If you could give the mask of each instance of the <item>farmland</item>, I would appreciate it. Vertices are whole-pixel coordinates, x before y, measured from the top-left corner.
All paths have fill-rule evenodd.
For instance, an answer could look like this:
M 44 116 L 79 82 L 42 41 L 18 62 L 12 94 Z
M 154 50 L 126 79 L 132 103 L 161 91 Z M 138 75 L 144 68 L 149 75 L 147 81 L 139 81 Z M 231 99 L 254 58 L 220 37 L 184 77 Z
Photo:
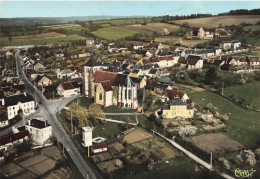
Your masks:
M 41 26 L 43 28 L 54 29 L 58 29 L 71 28 L 75 28 L 82 27 L 78 24 L 62 24 L 58 25 L 55 25 Z
M 176 43 L 180 42 L 180 38 L 182 40 L 181 44 L 184 46 L 193 47 L 197 45 L 198 44 L 204 43 L 209 41 L 207 40 L 199 40 L 201 39 L 195 40 L 196 39 L 191 40 L 187 40 L 183 38 L 174 36 L 159 36 L 155 38 L 156 43 L 157 42 L 166 43 L 171 43 L 168 45 L 174 45 Z
M 67 36 L 63 34 L 52 32 L 48 33 L 45 33 L 33 35 L 19 36 L 17 36 L 13 37 L 11 41 L 7 38 L 9 37 L 0 37 L 0 46 L 15 45 L 30 45 L 47 44 L 66 43 L 66 42 L 76 40 L 84 39 L 84 37 L 81 37 L 77 35 L 69 35 Z
M 247 147 L 254 147 L 259 146 L 259 137 L 260 139 L 259 132 L 260 125 L 259 120 L 259 112 L 255 112 L 244 109 L 228 100 L 214 93 L 207 91 L 203 91 L 201 92 L 187 92 L 190 98 L 200 105 L 205 106 L 209 103 L 212 103 L 215 108 L 222 114 L 227 114 L 229 118 L 230 119 L 226 122 L 229 127 L 227 129 L 227 135 L 231 137 L 233 139 L 246 146 Z
M 96 31 L 95 31 L 92 33 L 100 38 L 106 39 L 109 40 L 116 40 L 121 39 L 127 37 L 129 37 L 139 32 L 133 30 L 121 28 L 119 27 L 108 27 L 106 28 L 101 28 Z
M 190 26 L 197 26 L 201 27 L 201 26 L 205 27 L 209 27 L 213 28 L 214 27 L 218 27 L 221 23 L 223 26 L 228 25 L 226 26 L 234 25 L 238 25 L 242 23 L 254 24 L 260 21 L 260 15 L 238 15 L 234 16 L 234 15 L 232 16 L 221 16 L 202 18 L 189 19 L 179 20 L 172 21 L 175 22 L 177 24 L 183 24 L 184 22 L 188 22 Z
M 146 25 L 136 24 L 132 25 L 128 25 L 122 26 L 124 28 L 138 31 L 144 33 L 146 33 L 152 35 L 153 33 L 162 34 L 163 29 L 166 28 L 169 32 L 169 33 L 178 31 L 180 27 L 176 25 L 174 25 L 163 23 L 150 23 Z

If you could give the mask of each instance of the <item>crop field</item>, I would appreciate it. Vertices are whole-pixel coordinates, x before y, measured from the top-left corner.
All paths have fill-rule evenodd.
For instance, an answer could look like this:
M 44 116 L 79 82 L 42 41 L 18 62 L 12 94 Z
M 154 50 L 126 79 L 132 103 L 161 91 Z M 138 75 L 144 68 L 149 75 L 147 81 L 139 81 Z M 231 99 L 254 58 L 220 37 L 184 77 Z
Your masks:
M 197 39 L 187 40 L 183 38 L 174 36 L 157 36 L 159 37 L 155 37 L 155 42 L 165 43 L 169 43 L 169 45 L 174 45 L 175 43 L 179 43 L 181 38 L 182 42 L 181 44 L 184 46 L 191 47 L 193 47 L 198 44 L 204 43 L 210 41 L 208 40 L 202 40 L 198 39 L 197 41 Z
M 169 32 L 169 33 L 178 31 L 180 27 L 181 26 L 175 25 L 174 25 L 163 23 L 149 23 L 146 25 L 137 24 L 131 25 L 129 25 L 121 26 L 128 29 L 134 30 L 152 35 L 154 32 L 158 34 L 162 34 L 163 29 L 166 28 Z
M 208 134 L 204 134 L 197 136 L 190 137 L 186 137 L 185 140 L 192 143 L 192 144 L 196 146 L 202 150 L 208 153 L 212 153 L 210 152 L 217 153 L 230 152 L 240 150 L 244 148 L 244 146 L 239 143 L 220 133 L 212 133 Z
M 41 26 L 42 28 L 57 29 L 71 28 L 75 28 L 80 27 L 82 26 L 78 24 L 62 24 L 58 25 L 53 25 Z
M 150 136 L 149 134 L 143 131 L 138 130 L 134 130 L 136 131 L 131 132 L 125 136 L 124 137 L 124 141 L 125 141 L 130 144 L 141 140 L 149 138 Z
M 260 15 L 235 15 L 231 16 L 221 16 L 202 18 L 189 19 L 179 20 L 172 21 L 175 22 L 177 24 L 183 24 L 184 22 L 188 22 L 190 26 L 194 26 L 213 27 L 218 27 L 220 23 L 221 24 L 224 26 L 227 25 L 227 26 L 234 25 L 238 25 L 244 22 L 248 23 L 249 24 L 254 24 L 260 21 Z
M 259 112 L 256 112 L 244 109 L 219 95 L 216 94 L 205 90 L 206 91 L 199 92 L 195 92 L 191 93 L 187 91 L 189 97 L 197 103 L 205 107 L 208 103 L 212 103 L 215 108 L 221 113 L 219 114 L 226 114 L 229 118 L 227 122 L 228 127 L 227 130 L 227 135 L 231 137 L 233 139 L 246 146 L 247 147 L 255 147 L 259 146 L 260 133 L 259 132 L 260 125 L 259 120 Z
M 52 32 L 51 33 L 47 33 L 35 35 L 35 38 L 34 35 L 23 36 L 19 36 L 13 37 L 11 41 L 7 39 L 9 38 L 7 37 L 0 37 L 0 46 L 22 45 L 33 45 L 48 44 L 52 44 L 65 43 L 69 41 L 71 41 L 84 39 L 86 38 L 76 35 L 69 35 L 67 36 L 63 34 Z
M 117 27 L 108 27 L 106 28 L 101 28 L 96 31 L 92 32 L 95 35 L 101 38 L 103 38 L 109 40 L 116 40 L 121 39 L 127 37 L 129 37 L 139 32 L 133 30 Z

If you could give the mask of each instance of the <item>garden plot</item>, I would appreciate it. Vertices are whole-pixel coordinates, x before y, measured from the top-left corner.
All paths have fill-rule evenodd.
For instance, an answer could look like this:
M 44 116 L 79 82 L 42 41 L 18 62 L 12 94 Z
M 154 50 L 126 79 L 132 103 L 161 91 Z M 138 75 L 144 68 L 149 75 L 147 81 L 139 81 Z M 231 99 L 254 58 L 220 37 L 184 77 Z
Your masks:
M 48 160 L 45 160 L 34 165 L 28 168 L 29 170 L 38 175 L 42 175 L 43 174 L 49 170 L 55 167 L 56 161 L 55 161 L 51 159 L 46 159 Z
M 16 164 L 12 162 L 8 164 L 0 167 L 0 171 L 2 175 L 3 173 L 3 175 L 9 177 L 7 176 L 11 176 L 20 172 L 24 170 L 23 168 Z
M 37 176 L 31 172 L 29 172 L 29 171 L 25 173 L 16 177 L 15 179 L 32 179 L 37 178 Z
M 47 159 L 47 158 L 49 158 L 44 155 L 39 155 L 35 156 L 31 158 L 19 163 L 19 165 L 21 165 L 22 167 L 26 167 L 25 168 L 33 165 Z
M 135 142 L 143 140 L 149 138 L 151 135 L 143 131 L 139 130 L 134 130 L 134 131 L 129 133 L 124 136 L 124 141 L 125 141 L 129 144 L 135 143 Z
M 42 149 L 43 154 L 44 154 L 55 159 L 56 160 L 58 160 L 62 158 L 62 156 L 61 152 L 58 148 L 57 146 L 52 146 Z
M 198 136 L 190 137 L 186 137 L 185 140 L 192 143 L 192 144 L 196 146 L 202 150 L 208 153 L 217 153 L 230 152 L 240 150 L 244 148 L 244 146 L 236 141 L 220 133 L 213 133 L 209 134 L 203 134 Z

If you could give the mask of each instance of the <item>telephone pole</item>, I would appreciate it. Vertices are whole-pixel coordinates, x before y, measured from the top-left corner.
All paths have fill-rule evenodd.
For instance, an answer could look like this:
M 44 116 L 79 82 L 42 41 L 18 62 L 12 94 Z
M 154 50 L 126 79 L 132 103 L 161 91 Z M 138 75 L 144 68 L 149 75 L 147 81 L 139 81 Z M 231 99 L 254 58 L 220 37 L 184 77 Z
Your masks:
M 144 106 L 145 94 L 145 86 L 143 92 L 142 107 L 142 115 L 144 113 L 143 104 Z
M 222 96 L 224 96 L 224 82 L 222 82 Z

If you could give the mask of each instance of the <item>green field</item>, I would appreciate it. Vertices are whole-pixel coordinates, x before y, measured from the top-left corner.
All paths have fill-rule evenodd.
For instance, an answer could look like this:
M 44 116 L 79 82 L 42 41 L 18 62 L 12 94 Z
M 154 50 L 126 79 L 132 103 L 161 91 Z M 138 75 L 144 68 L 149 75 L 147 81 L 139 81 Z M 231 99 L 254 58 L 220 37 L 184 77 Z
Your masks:
M 133 30 L 121 28 L 119 27 L 108 27 L 106 28 L 101 28 L 96 31 L 92 32 L 95 35 L 101 38 L 103 38 L 109 40 L 116 40 L 121 39 L 127 37 L 129 37 L 139 32 Z
M 22 45 L 33 45 L 48 44 L 52 44 L 65 43 L 71 41 L 84 39 L 86 38 L 76 35 L 68 35 L 70 36 L 60 37 L 46 37 L 40 38 L 22 39 L 17 39 L 13 38 L 12 41 L 6 40 L 8 39 L 2 40 L 0 42 L 0 46 L 5 46 Z
M 242 85 L 238 85 L 225 88 L 224 93 L 225 96 L 229 97 L 232 95 L 233 95 L 235 100 L 238 100 L 242 98 L 246 100 L 247 104 L 248 102 L 250 106 L 254 107 L 259 110 L 260 110 L 260 82 L 252 82 L 250 83 L 246 83 Z
M 245 31 L 249 31 L 249 29 L 254 30 L 260 30 L 260 25 L 250 25 L 248 26 L 244 26 L 243 29 Z
M 205 106 L 209 103 L 212 103 L 218 110 L 221 114 L 227 114 L 229 118 L 227 122 L 228 126 L 227 133 L 230 137 L 244 145 L 251 148 L 258 147 L 260 146 L 260 135 L 259 131 L 260 125 L 259 119 L 260 121 L 260 113 L 247 110 L 218 95 L 214 93 L 204 90 L 206 91 L 200 92 L 193 92 L 195 93 L 188 92 L 189 97 L 197 103 L 203 105 L 201 106 Z

